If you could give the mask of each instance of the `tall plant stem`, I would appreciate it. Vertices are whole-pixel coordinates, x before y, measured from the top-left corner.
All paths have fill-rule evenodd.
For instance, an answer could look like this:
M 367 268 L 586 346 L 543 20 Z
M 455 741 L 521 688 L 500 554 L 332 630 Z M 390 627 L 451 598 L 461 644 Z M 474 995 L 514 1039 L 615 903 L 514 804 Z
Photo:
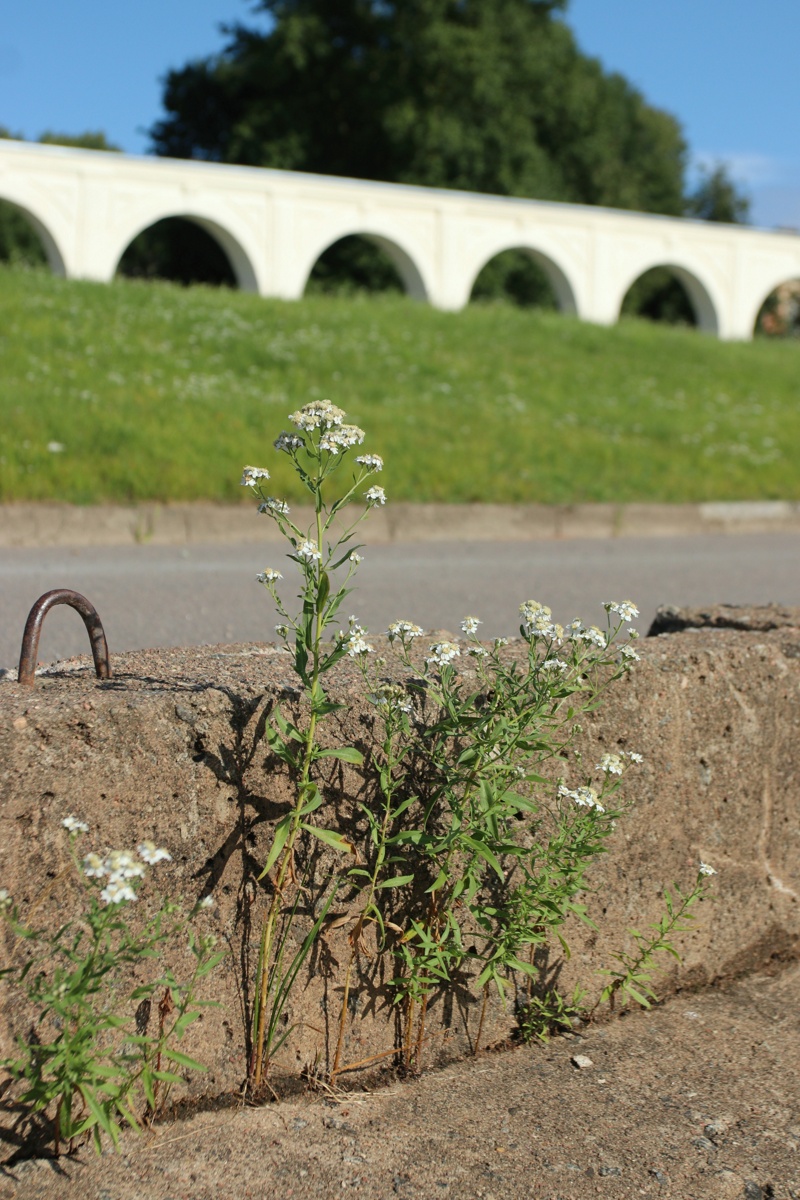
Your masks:
M 291 826 L 281 857 L 272 895 L 262 934 L 259 956 L 259 979 L 257 995 L 257 1019 L 250 1073 L 254 1087 L 258 1087 L 264 1079 L 269 1065 L 269 1049 L 265 1044 L 267 1010 L 272 974 L 272 949 L 278 916 L 282 902 L 283 892 L 294 856 L 294 847 L 300 827 L 300 813 L 305 803 L 315 744 L 317 717 L 313 704 L 320 672 L 320 647 L 322 632 L 322 616 L 319 603 L 319 587 L 322 568 L 320 564 L 315 573 L 314 634 L 313 638 L 311 686 L 312 708 L 305 743 L 301 774 Z M 321 551 L 323 530 L 321 496 L 318 488 L 316 500 L 316 516 L 317 548 Z
M 483 990 L 483 996 L 480 1016 L 473 1054 L 474 1058 L 478 1055 L 487 1007 L 489 983 L 485 983 Z

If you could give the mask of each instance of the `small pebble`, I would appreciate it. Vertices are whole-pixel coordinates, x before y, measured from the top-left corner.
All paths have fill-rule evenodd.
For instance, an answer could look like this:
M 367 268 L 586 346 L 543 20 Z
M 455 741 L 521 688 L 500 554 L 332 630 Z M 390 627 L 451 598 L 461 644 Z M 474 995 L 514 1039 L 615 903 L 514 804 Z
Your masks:
M 579 1070 L 585 1070 L 593 1067 L 593 1062 L 588 1056 L 577 1054 L 571 1057 L 570 1061 L 575 1068 Z

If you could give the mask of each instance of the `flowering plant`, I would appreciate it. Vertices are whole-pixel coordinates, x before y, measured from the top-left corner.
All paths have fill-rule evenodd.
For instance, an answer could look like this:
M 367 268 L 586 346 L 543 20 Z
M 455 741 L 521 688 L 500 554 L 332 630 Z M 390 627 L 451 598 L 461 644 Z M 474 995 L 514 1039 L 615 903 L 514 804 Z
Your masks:
M 215 950 L 215 936 L 192 929 L 195 919 L 214 905 L 212 896 L 201 898 L 187 914 L 174 902 L 164 899 L 155 914 L 135 929 L 128 917 L 128 908 L 137 902 L 148 868 L 171 859 L 169 852 L 144 839 L 135 853 L 125 850 L 77 855 L 77 839 L 88 831 L 88 825 L 71 814 L 61 822 L 68 832 L 70 855 L 83 892 L 84 910 L 50 935 L 24 922 L 7 889 L 0 889 L 0 910 L 15 939 L 11 959 L 24 947 L 23 963 L 1 969 L 0 974 L 23 991 L 38 1013 L 33 1034 L 18 1042 L 18 1055 L 0 1062 L 7 1073 L 23 1087 L 17 1099 L 30 1113 L 51 1113 L 56 1155 L 64 1142 L 71 1150 L 76 1140 L 90 1133 L 99 1152 L 103 1132 L 117 1145 L 122 1125 L 138 1128 L 162 1106 L 171 1085 L 182 1082 L 181 1072 L 206 1069 L 175 1046 L 208 1002 L 195 998 L 199 982 L 220 962 L 226 951 Z M 176 935 L 188 929 L 188 945 L 195 964 L 188 979 L 180 983 L 169 969 L 151 982 L 131 987 L 125 982 L 131 970 L 159 954 Z M 161 992 L 156 1032 L 148 1034 L 153 998 Z

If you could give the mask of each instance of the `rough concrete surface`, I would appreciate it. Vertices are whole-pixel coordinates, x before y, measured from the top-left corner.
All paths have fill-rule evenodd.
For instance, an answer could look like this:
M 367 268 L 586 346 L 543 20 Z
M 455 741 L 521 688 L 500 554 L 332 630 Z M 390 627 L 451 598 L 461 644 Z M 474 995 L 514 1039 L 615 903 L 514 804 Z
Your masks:
M 653 503 L 552 505 L 430 504 L 395 503 L 370 516 L 370 542 L 446 541 L 451 539 L 503 541 L 630 536 L 672 536 L 686 534 L 800 531 L 800 503 L 787 501 L 741 501 L 674 505 Z M 273 522 L 253 520 L 253 504 L 226 505 L 203 502 L 162 504 L 80 506 L 53 502 L 0 505 L 0 547 L 90 546 L 135 544 L 176 545 L 215 542 L 283 541 Z M 299 507 L 294 516 L 300 527 L 312 523 L 313 510 Z
M 404 1082 L 389 1079 L 385 1087 L 331 1101 L 313 1093 L 264 1108 L 228 1107 L 162 1123 L 140 1137 L 125 1134 L 120 1155 L 83 1150 L 77 1159 L 35 1160 L 0 1169 L 0 1200 L 325 1200 L 354 1196 L 370 1200 L 585 1200 L 671 1197 L 675 1200 L 796 1200 L 800 1195 L 800 1020 L 800 968 L 793 966 L 775 975 L 756 975 L 727 987 L 677 995 L 658 1008 L 538 1046 L 484 1054 Z M 577 1068 L 572 1061 L 579 1056 L 593 1065 Z
M 192 900 L 212 889 L 219 904 L 209 923 L 231 944 L 232 953 L 206 993 L 223 1002 L 190 1031 L 185 1048 L 209 1065 L 209 1074 L 192 1080 L 192 1091 L 212 1097 L 237 1089 L 245 1072 L 248 995 L 265 884 L 256 882 L 268 843 L 267 829 L 286 807 L 287 783 L 266 756 L 260 735 L 265 709 L 277 695 L 290 708 L 295 699 L 290 659 L 276 647 L 242 645 L 119 655 L 113 681 L 98 683 L 84 660 L 56 665 L 27 692 L 10 679 L 0 682 L 0 876 L 24 910 L 42 892 L 42 868 L 55 883 L 39 914 L 55 922 L 66 900 L 59 874 L 67 862 L 62 817 L 75 812 L 91 824 L 93 846 L 122 846 L 150 835 L 174 854 L 167 885 Z M 644 753 L 645 765 L 625 782 L 633 810 L 619 823 L 611 853 L 592 867 L 588 905 L 601 930 L 570 929 L 573 959 L 542 962 L 542 973 L 568 991 L 577 979 L 599 990 L 597 971 L 626 941 L 626 930 L 659 917 L 664 885 L 691 883 L 700 856 L 719 870 L 711 900 L 701 906 L 697 928 L 680 940 L 683 962 L 659 981 L 662 994 L 718 983 L 793 957 L 800 932 L 800 630 L 796 623 L 754 634 L 733 629 L 693 629 L 640 642 L 642 660 L 633 676 L 616 684 L 599 713 L 587 720 L 583 746 L 587 761 L 618 747 Z M 341 940 L 332 932 L 290 1011 L 289 1021 L 305 1021 L 275 1076 L 279 1087 L 304 1065 L 329 1059 Z M 392 1048 L 396 1031 L 383 980 L 367 967 L 358 982 L 356 1010 L 348 1030 L 348 1062 Z M 464 991 L 453 1005 L 438 997 L 430 1008 L 428 1062 L 448 1063 L 470 1051 L 480 1006 L 476 994 Z M 644 1086 L 677 1038 L 669 1033 L 670 1005 L 640 1024 L 632 1018 L 603 1032 L 623 1048 L 628 1028 L 664 1030 L 655 1058 L 619 1082 L 629 1134 L 643 1119 Z M 331 691 L 347 704 L 339 730 L 332 720 L 330 739 L 369 747 L 370 721 L 359 673 L 347 662 L 339 668 Z M 331 817 L 345 827 L 366 784 L 355 768 L 336 766 L 325 782 Z M 482 1118 L 475 1103 L 481 1070 L 499 1071 L 500 1058 L 455 1068 L 476 1130 Z M 536 1196 L 589 1196 L 568 1164 Z M 514 1025 L 512 1012 L 493 1005 L 484 1042 L 504 1041 Z M 26 1013 L 6 999 L 0 1041 L 4 1053 L 11 1033 L 25 1028 Z M 574 1133 L 573 1106 L 588 1093 L 567 1091 L 556 1125 Z M 684 1065 L 699 1069 L 705 1040 L 683 1038 Z M 732 1009 L 709 1009 L 708 1023 L 744 1021 L 745 1000 Z M 734 1063 L 740 1108 L 756 1063 Z M 594 1136 L 593 1121 L 618 1109 L 601 1100 L 595 1116 L 589 1112 L 580 1136 Z M 597 1176 L 591 1187 L 628 1187 L 616 1175 Z M 154 1196 L 205 1195 L 176 1184 Z M 488 1175 L 484 1196 L 510 1193 Z M 542 1084 L 535 1120 L 552 1107 Z M 658 1110 L 669 1147 L 673 1117 Z M 767 1085 L 777 1095 L 783 1085 L 778 1067 Z M 422 1177 L 413 1194 L 438 1195 Z M 433 1137 L 430 1120 L 420 1116 L 421 1137 Z M 706 993 L 701 1002 L 716 1005 L 721 993 Z M 528 1050 L 503 1062 L 525 1063 Z M 416 1086 L 434 1089 L 436 1075 Z M 696 1195 L 739 1195 L 729 1189 Z M 412 1090 L 401 1093 L 413 1110 Z M 243 1113 L 241 1121 L 268 1119 Z M 395 1194 L 407 1186 L 392 1179 Z

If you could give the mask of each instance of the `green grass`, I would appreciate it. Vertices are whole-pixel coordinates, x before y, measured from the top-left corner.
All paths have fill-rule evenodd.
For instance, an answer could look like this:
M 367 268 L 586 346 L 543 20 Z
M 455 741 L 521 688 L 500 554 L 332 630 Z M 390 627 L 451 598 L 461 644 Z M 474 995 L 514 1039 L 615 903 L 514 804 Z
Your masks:
M 385 455 L 384 483 L 391 500 L 458 502 L 689 501 L 800 497 L 800 342 L 724 344 L 693 332 L 630 320 L 605 330 L 548 312 L 476 305 L 458 314 L 442 313 L 400 297 L 342 299 L 317 296 L 292 304 L 228 291 L 119 281 L 110 286 L 59 280 L 42 271 L 0 270 L 0 501 L 61 499 L 77 503 L 207 499 L 241 501 L 240 470 L 246 461 L 272 469 L 275 494 L 298 499 L 294 474 L 271 446 L 291 410 L 315 397 L 329 397 L 368 431 L 365 449 Z M 64 443 L 63 453 L 48 452 L 50 442 Z

